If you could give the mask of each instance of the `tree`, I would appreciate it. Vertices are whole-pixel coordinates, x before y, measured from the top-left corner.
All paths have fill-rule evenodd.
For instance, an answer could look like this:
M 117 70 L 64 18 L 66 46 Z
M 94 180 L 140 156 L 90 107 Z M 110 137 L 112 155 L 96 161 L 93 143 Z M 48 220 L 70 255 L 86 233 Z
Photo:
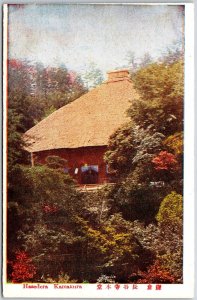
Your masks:
M 176 168 L 173 172 L 174 174 L 174 176 L 179 183 L 181 183 L 183 178 L 183 140 L 183 132 L 177 132 L 173 135 L 171 135 L 166 138 L 163 142 L 164 147 L 170 152 L 173 153 L 176 160 L 177 161 Z M 177 192 L 182 192 L 182 190 L 177 190 Z
M 36 276 L 36 280 L 39 281 L 42 275 L 46 276 L 50 270 L 51 276 L 57 276 L 61 269 L 62 262 L 61 258 L 66 257 L 66 253 L 73 253 L 68 248 L 76 241 L 75 228 L 76 218 L 81 215 L 83 204 L 83 200 L 80 194 L 75 188 L 75 184 L 71 178 L 58 169 L 52 169 L 45 166 L 28 167 L 16 166 L 12 173 L 12 184 L 9 188 L 8 219 L 8 254 L 9 260 L 13 260 L 13 255 L 18 247 L 19 242 L 21 245 L 21 250 L 30 253 L 33 262 L 37 270 Z M 54 266 L 56 260 L 56 256 L 60 258 L 58 263 Z M 47 267 L 43 266 L 47 263 Z
M 62 66 L 57 68 L 44 68 L 43 66 L 37 65 L 36 82 L 36 88 L 37 86 L 36 94 L 37 98 L 38 96 L 45 105 L 45 112 L 51 107 L 58 109 L 67 104 L 71 102 L 82 95 L 86 90 L 80 77 L 76 73 L 72 71 L 68 71 L 66 67 Z
M 12 60 L 8 60 L 8 94 L 12 91 L 16 91 L 16 94 L 30 94 L 31 92 L 32 85 L 31 84 L 31 74 L 33 71 L 28 62 L 23 60 L 23 61 L 18 60 L 14 59 L 10 59 Z
M 153 265 L 148 268 L 147 272 L 139 272 L 138 275 L 141 278 L 137 280 L 137 283 L 143 284 L 148 283 L 148 284 L 153 283 L 160 283 L 164 284 L 175 283 L 175 279 L 170 273 L 160 266 L 160 265 L 159 261 L 156 261 Z
M 109 141 L 107 153 L 106 151 L 105 156 L 105 160 L 111 169 L 119 178 L 123 178 L 126 176 L 138 166 L 142 166 L 146 164 L 146 169 L 148 168 L 154 155 L 158 151 L 162 149 L 162 142 L 164 135 L 158 132 L 152 130 L 151 126 L 145 129 L 141 128 L 134 123 L 130 122 L 119 129 L 111 136 Z
M 132 166 L 132 162 L 134 155 L 134 148 L 133 135 L 132 124 L 126 124 L 125 126 L 117 130 L 110 138 L 107 151 L 105 154 L 104 158 L 106 162 L 109 166 L 111 170 L 111 172 L 115 173 L 116 177 L 120 177 L 120 179 L 122 175 L 128 174 L 128 172 L 131 168 Z
M 164 185 L 156 184 L 152 185 L 141 180 L 141 177 L 147 175 L 136 169 L 134 173 L 129 176 L 122 182 L 115 185 L 112 189 L 110 196 L 113 201 L 113 205 L 110 212 L 121 212 L 124 218 L 130 221 L 139 220 L 147 225 L 155 222 L 155 218 L 157 214 L 162 200 L 166 193 L 171 190 L 171 185 Z
M 50 168 L 54 169 L 58 169 L 62 171 L 64 171 L 64 169 L 67 165 L 67 160 L 64 159 L 58 156 L 52 155 L 51 156 L 47 156 L 46 161 L 46 165 Z
M 175 157 L 172 153 L 168 153 L 167 151 L 161 151 L 156 157 L 152 159 L 152 162 L 154 165 L 155 170 L 168 170 L 172 171 L 176 169 L 178 163 Z
M 113 199 L 110 199 L 111 186 L 106 185 L 99 189 L 97 190 L 93 193 L 84 193 L 84 204 L 83 217 L 93 225 L 99 225 L 106 221 L 110 216 L 111 212 L 111 208 L 113 204 Z
M 182 280 L 183 273 L 182 269 L 183 265 L 183 199 L 182 195 L 176 193 L 176 192 L 172 192 L 166 196 L 161 203 L 159 211 L 156 217 L 162 232 L 165 237 L 164 239 L 171 246 L 165 250 L 168 250 L 161 256 L 161 260 L 164 267 L 170 271 L 180 283 Z M 172 234 L 175 237 L 172 240 Z
M 44 113 L 45 106 L 43 102 L 38 98 L 36 103 L 34 98 L 31 96 L 22 92 L 20 93 L 14 90 L 9 93 L 9 100 L 8 98 L 9 104 L 8 109 L 12 109 L 19 117 L 20 115 L 20 122 L 21 126 L 20 128 L 20 132 L 23 133 L 36 124 L 42 117 Z
M 168 226 L 166 227 L 151 223 L 146 227 L 143 222 L 135 221 L 133 223 L 133 232 L 144 248 L 152 251 L 155 256 L 155 261 L 160 269 L 171 274 L 174 278 L 174 283 L 181 283 L 183 279 L 183 246 L 182 233 L 180 229 L 182 226 L 179 228 L 177 227 L 173 229 Z M 142 278 L 141 276 L 136 278 Z
M 68 71 L 65 66 L 54 68 L 50 67 L 46 68 L 41 64 L 35 64 L 33 65 L 25 61 L 14 60 L 10 60 L 8 66 L 8 71 L 9 77 L 8 88 L 9 108 L 15 109 L 16 113 L 21 114 L 21 121 L 24 126 L 23 130 L 26 131 L 47 115 L 52 108 L 57 109 L 71 102 L 83 94 L 86 90 L 80 77 L 74 71 Z
M 13 283 L 18 283 L 30 281 L 34 278 L 36 273 L 36 269 L 33 263 L 32 264 L 32 259 L 28 256 L 26 252 L 22 251 L 17 251 L 16 254 L 16 259 L 15 261 L 11 263 L 12 267 L 12 269 L 11 278 Z
M 37 166 L 33 168 L 27 167 L 28 161 L 22 134 L 33 126 L 45 116 L 49 109 L 56 109 L 72 101 L 85 92 L 83 84 L 79 76 L 72 71 L 68 71 L 65 67 L 53 68 L 45 68 L 41 65 L 32 65 L 27 62 L 15 61 L 9 61 L 8 104 L 8 255 L 9 261 L 15 261 L 15 254 L 18 250 L 18 244 L 20 240 L 21 245 L 20 250 L 23 254 L 27 252 L 32 254 L 32 262 L 37 269 L 34 280 L 40 281 L 43 274 L 47 275 L 48 270 L 53 275 L 57 277 L 60 272 L 62 261 L 60 260 L 59 264 L 53 265 L 57 255 L 61 256 L 62 250 L 65 257 L 67 252 L 72 253 L 68 248 L 75 243 L 76 238 L 73 230 L 76 216 L 81 214 L 83 203 L 82 197 L 75 188 L 73 180 L 67 175 L 63 173 L 63 166 L 66 167 L 66 162 L 58 157 L 49 157 L 47 162 L 49 166 Z M 8 272 L 8 276 L 11 280 L 16 277 L 22 280 L 33 280 L 33 278 L 20 274 L 14 269 L 13 278 L 12 275 L 14 265 L 9 265 Z M 43 262 L 43 255 L 47 256 L 48 252 L 48 269 Z M 22 271 L 27 271 L 28 267 L 21 265 Z M 57 247 L 54 247 L 54 241 L 57 242 Z M 75 259 L 72 265 L 76 265 Z M 17 261 L 16 266 L 19 266 Z
M 180 60 L 181 58 L 183 61 L 184 57 L 184 53 L 183 42 L 181 38 L 180 40 L 179 40 L 175 42 L 171 45 L 168 47 L 164 53 L 162 53 L 162 58 L 161 56 L 160 61 L 169 64 L 171 64 Z
M 173 228 L 178 226 L 181 231 L 183 220 L 183 200 L 181 195 L 176 193 L 177 192 L 172 192 L 164 198 L 160 206 L 160 208 L 156 218 L 160 225 L 161 226 L 166 228 L 166 227 L 170 226 L 171 230 L 173 230 Z
M 133 51 L 129 51 L 131 52 L 128 52 L 125 59 L 127 63 L 129 70 L 130 68 L 131 73 L 133 73 L 137 70 L 139 66 L 137 60 L 137 59 L 134 52 Z
M 110 138 L 107 151 L 105 155 L 105 159 L 111 171 L 116 177 L 116 184 L 112 191 L 110 196 L 114 201 L 113 212 L 120 211 L 127 220 L 134 220 L 139 219 L 147 224 L 154 221 L 159 209 L 160 204 L 164 197 L 173 190 L 180 192 L 182 188 L 182 166 L 181 155 L 176 155 L 172 145 L 174 141 L 180 149 L 182 136 L 179 133 L 182 128 L 183 116 L 183 62 L 179 60 L 170 64 L 164 63 L 153 63 L 138 70 L 133 76 L 136 87 L 140 95 L 140 99 L 136 99 L 132 104 L 129 113 L 131 120 L 128 124 L 123 127 L 118 129 Z
M 176 133 L 167 137 L 163 142 L 164 146 L 168 147 L 169 150 L 173 151 L 173 152 L 176 156 L 177 157 L 182 159 L 183 151 L 183 132 L 176 132 Z
M 97 67 L 95 63 L 91 63 L 90 65 L 89 63 L 88 69 L 83 77 L 84 80 L 88 89 L 91 89 L 101 84 L 104 80 L 103 74 L 101 70 Z
M 142 57 L 140 61 L 139 66 L 141 68 L 147 67 L 149 65 L 153 62 L 151 55 L 147 52 L 146 52 L 143 57 Z
M 167 136 L 182 131 L 183 125 L 183 105 L 184 83 L 183 69 L 184 65 L 182 60 L 179 60 L 171 64 L 163 63 L 155 63 L 139 70 L 133 77 L 134 84 L 140 95 L 140 99 L 136 99 L 132 104 L 129 115 L 140 127 L 146 128 L 151 125 L 154 125 L 155 130 Z
M 91 282 L 95 282 L 103 273 L 110 277 L 115 277 L 118 282 L 128 282 L 128 277 L 131 272 L 136 270 L 139 268 L 143 270 L 153 261 L 152 253 L 149 251 L 144 249 L 132 233 L 132 224 L 122 218 L 121 214 L 115 214 L 110 216 L 108 220 L 97 226 L 93 226 L 88 222 L 82 218 L 79 218 L 79 229 L 83 242 L 81 245 L 82 252 L 80 262 L 81 273 L 82 273 L 85 279 Z
M 23 141 L 21 132 L 22 130 L 21 120 L 21 116 L 16 113 L 14 109 L 8 109 L 8 173 L 11 174 L 11 172 L 14 167 L 17 163 L 24 163 L 27 159 L 26 151 L 22 149 L 25 145 L 24 141 Z
M 152 63 L 153 63 L 153 60 L 150 54 L 147 52 L 141 57 L 139 58 L 138 56 L 138 59 L 133 51 L 129 51 L 131 52 L 128 52 L 125 58 L 127 64 L 126 64 L 131 73 L 132 78 L 133 76 L 138 70 L 146 67 Z

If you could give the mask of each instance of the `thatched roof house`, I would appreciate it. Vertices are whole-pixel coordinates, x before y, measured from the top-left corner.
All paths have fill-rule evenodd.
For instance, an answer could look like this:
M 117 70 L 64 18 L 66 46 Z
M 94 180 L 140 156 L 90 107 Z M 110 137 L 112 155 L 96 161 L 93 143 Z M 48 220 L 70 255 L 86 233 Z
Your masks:
M 65 172 L 69 172 L 71 175 L 75 176 L 79 183 L 91 183 L 104 182 L 107 177 L 107 171 L 103 160 L 103 156 L 111 134 L 128 120 L 127 111 L 130 106 L 132 101 L 137 95 L 129 78 L 129 74 L 128 70 L 113 71 L 108 73 L 108 80 L 96 88 L 69 104 L 59 109 L 53 113 L 26 132 L 25 136 L 31 142 L 27 149 L 32 154 L 32 164 L 35 154 L 39 162 L 43 163 L 47 156 L 52 155 L 57 155 L 66 159 L 68 163 L 68 168 L 65 168 Z M 89 179 L 83 177 L 89 173 L 96 173 L 95 178 Z

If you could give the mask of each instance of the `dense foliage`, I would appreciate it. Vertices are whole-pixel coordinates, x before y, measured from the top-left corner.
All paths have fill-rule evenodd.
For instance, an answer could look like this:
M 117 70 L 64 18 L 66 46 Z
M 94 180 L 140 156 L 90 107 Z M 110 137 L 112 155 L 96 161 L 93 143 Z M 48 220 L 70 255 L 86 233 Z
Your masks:
M 120 212 L 127 221 L 134 222 L 134 234 L 146 249 L 151 250 L 155 255 L 157 264 L 152 266 L 144 273 L 138 272 L 140 282 L 155 282 L 156 278 L 158 282 L 164 282 L 157 275 L 163 273 L 167 283 L 173 282 L 182 283 L 182 220 L 183 208 L 182 204 L 183 176 L 183 93 L 184 88 L 183 81 L 183 65 L 182 56 L 175 59 L 166 59 L 159 63 L 151 63 L 139 69 L 131 76 L 140 97 L 133 102 L 128 113 L 131 118 L 131 122 L 119 129 L 111 136 L 108 149 L 105 155 L 105 159 L 109 166 L 111 171 L 116 177 L 116 184 L 109 193 L 110 199 L 112 204 L 111 212 Z
M 16 254 L 16 258 L 14 262 L 12 263 L 12 267 L 13 271 L 11 275 L 12 281 L 12 282 L 17 283 L 23 282 L 27 280 L 31 280 L 35 276 L 36 272 L 36 268 L 35 267 L 32 263 L 32 259 L 27 257 L 29 256 L 23 251 L 17 251 Z
M 72 178 L 64 172 L 63 166 L 68 162 L 57 156 L 47 156 L 46 165 L 29 166 L 21 134 L 54 110 L 70 102 L 83 93 L 85 89 L 79 77 L 73 72 L 68 71 L 64 65 L 60 68 L 45 68 L 41 65 L 31 66 L 26 62 L 11 61 L 9 65 L 8 145 L 8 280 L 15 282 L 57 282 L 66 283 L 70 282 L 141 283 L 181 283 L 183 279 L 182 272 L 182 259 L 183 201 L 182 197 L 183 181 L 182 175 L 183 161 L 183 59 L 177 55 L 171 59 L 166 58 L 161 62 L 153 63 L 147 54 L 140 68 L 136 68 L 131 77 L 139 94 L 129 110 L 130 122 L 118 130 L 111 136 L 105 158 L 111 172 L 116 181 L 115 185 L 107 185 L 95 192 L 87 193 L 80 192 Z M 95 67 L 87 74 L 95 83 L 101 79 L 100 74 Z
M 183 65 L 183 61 L 180 59 L 171 64 L 165 63 L 156 63 L 148 65 L 147 67 L 138 71 L 133 77 L 134 82 L 136 87 L 139 92 L 140 98 L 133 103 L 130 112 L 130 114 L 133 120 L 142 127 L 145 128 L 150 125 L 157 131 L 167 135 L 182 131 L 183 127 L 183 98 L 184 88 Z
M 86 90 L 80 77 L 74 72 L 69 70 L 64 66 L 56 68 L 47 68 L 40 64 L 31 65 L 31 64 L 25 61 L 10 60 L 8 63 L 8 96 L 9 110 L 13 110 L 17 115 L 21 117 L 22 131 L 24 132 L 50 113 L 74 100 L 83 94 Z

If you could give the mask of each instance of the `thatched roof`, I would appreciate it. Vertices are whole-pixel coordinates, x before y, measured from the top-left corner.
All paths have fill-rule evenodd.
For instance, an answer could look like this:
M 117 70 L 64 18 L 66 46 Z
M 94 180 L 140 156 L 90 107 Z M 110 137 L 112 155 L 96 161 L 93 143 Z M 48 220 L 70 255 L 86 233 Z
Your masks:
M 75 148 L 91 146 L 100 146 L 107 145 L 110 135 L 123 124 L 128 121 L 127 113 L 126 112 L 130 106 L 133 99 L 137 97 L 137 95 L 129 78 L 128 71 L 126 70 L 108 72 L 108 80 L 96 88 L 69 104 L 59 109 L 53 113 L 26 132 L 25 137 L 31 145 L 26 148 L 30 152 L 34 152 L 53 149 L 64 148 Z

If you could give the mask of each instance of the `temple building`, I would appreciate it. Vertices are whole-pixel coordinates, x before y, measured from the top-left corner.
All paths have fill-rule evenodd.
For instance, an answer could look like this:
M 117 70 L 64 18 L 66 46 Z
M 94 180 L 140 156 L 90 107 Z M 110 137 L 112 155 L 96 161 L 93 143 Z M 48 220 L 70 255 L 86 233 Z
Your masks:
M 34 165 L 35 161 L 42 164 L 46 164 L 46 157 L 54 155 L 63 158 L 68 162 L 65 168 L 65 172 L 69 173 L 72 177 L 76 179 L 78 183 L 83 185 L 94 184 L 100 184 L 110 182 L 111 179 L 108 171 L 108 167 L 104 161 L 103 156 L 107 149 L 107 145 L 110 137 L 118 128 L 128 121 L 127 111 L 131 105 L 133 100 L 138 96 L 130 79 L 128 70 L 124 70 L 108 72 L 108 79 L 99 86 L 90 91 L 69 104 L 66 105 L 54 112 L 25 133 L 25 138 L 28 142 L 27 151 L 30 152 L 32 165 Z

